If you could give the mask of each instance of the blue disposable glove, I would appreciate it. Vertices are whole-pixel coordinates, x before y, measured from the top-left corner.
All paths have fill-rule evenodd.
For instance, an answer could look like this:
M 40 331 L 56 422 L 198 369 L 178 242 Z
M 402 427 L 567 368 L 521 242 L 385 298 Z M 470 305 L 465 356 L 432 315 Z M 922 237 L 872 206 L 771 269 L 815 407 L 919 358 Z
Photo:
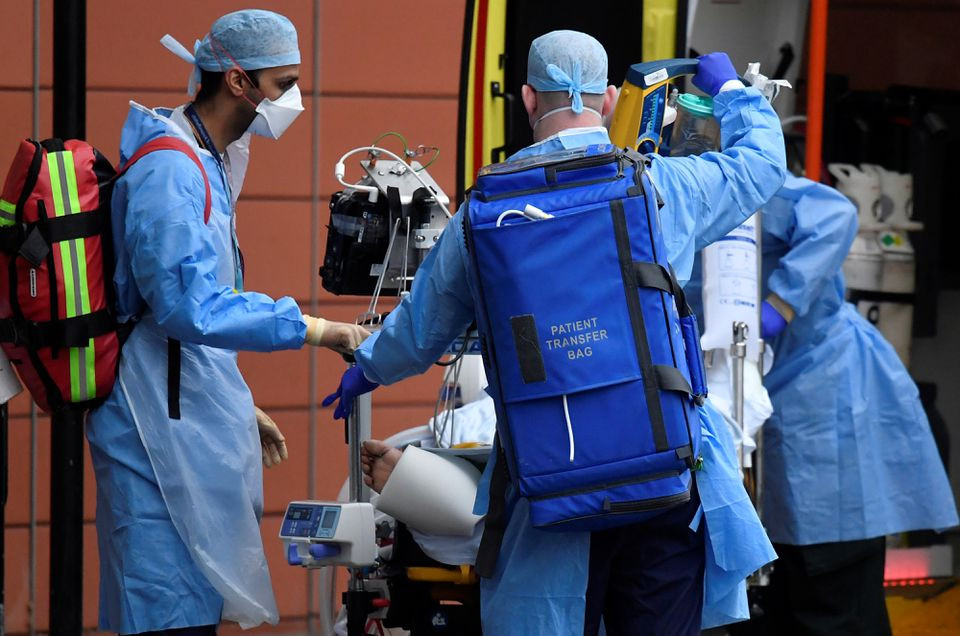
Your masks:
M 767 301 L 763 301 L 761 308 L 761 337 L 765 340 L 771 340 L 781 333 L 788 325 L 787 320 Z
M 347 419 L 351 413 L 354 400 L 359 396 L 377 388 L 379 384 L 368 380 L 359 366 L 354 366 L 347 370 L 343 375 L 338 389 L 323 400 L 322 406 L 327 407 L 339 399 L 333 416 L 337 419 Z
M 737 80 L 738 76 L 730 59 L 725 52 L 713 52 L 699 57 L 697 71 L 692 81 L 694 85 L 709 96 L 714 97 L 718 94 L 722 86 L 729 80 Z

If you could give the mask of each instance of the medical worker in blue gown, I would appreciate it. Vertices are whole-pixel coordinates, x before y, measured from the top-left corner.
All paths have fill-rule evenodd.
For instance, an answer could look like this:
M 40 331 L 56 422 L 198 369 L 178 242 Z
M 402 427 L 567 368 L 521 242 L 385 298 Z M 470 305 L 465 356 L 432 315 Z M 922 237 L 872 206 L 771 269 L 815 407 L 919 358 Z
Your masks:
M 725 622 L 746 616 L 742 579 L 774 556 L 736 472 L 732 448 L 719 415 L 708 406 L 702 410 L 704 467 L 696 479 L 702 506 L 678 506 L 642 525 L 630 526 L 633 536 L 619 528 L 592 544 L 590 532 L 549 533 L 531 528 L 526 502 L 508 491 L 509 520 L 493 578 L 480 581 L 484 634 L 595 634 L 602 617 L 608 634 L 698 634 L 702 621 Z M 703 56 L 694 83 L 715 97 L 715 114 L 721 123 L 725 152 L 678 159 L 651 157 L 651 176 L 664 202 L 660 215 L 669 256 L 681 280 L 688 279 L 695 252 L 742 222 L 781 186 L 785 173 L 784 147 L 778 117 L 756 89 L 744 89 L 725 53 Z M 384 326 L 356 351 L 358 366 L 345 374 L 340 387 L 326 402 L 341 398 L 335 415 L 342 417 L 356 395 L 426 370 L 474 319 L 474 302 L 469 289 L 461 210 L 454 217 L 419 270 L 410 295 L 385 321 Z M 523 98 L 537 142 L 512 156 L 511 160 L 610 141 L 601 119 L 613 108 L 616 89 L 607 83 L 607 54 L 594 38 L 574 31 L 555 31 L 535 39 L 531 46 Z M 486 489 L 481 482 L 476 512 L 486 513 Z M 488 463 L 485 479 L 490 477 L 493 462 Z
M 806 179 L 788 177 L 784 186 L 763 209 L 763 270 L 765 303 L 762 308 L 762 336 L 774 345 L 774 364 L 765 380 L 775 411 L 764 427 L 764 522 L 779 555 L 772 582 L 774 629 L 780 633 L 876 635 L 890 633 L 883 591 L 884 536 L 915 529 L 945 529 L 959 523 L 954 499 L 915 385 L 892 346 L 845 300 L 841 265 L 856 234 L 856 208 L 837 191 Z
M 115 282 L 120 319 L 137 321 L 122 350 L 118 382 L 105 404 L 91 413 L 86 427 L 97 481 L 97 524 L 100 558 L 100 629 L 126 634 L 141 633 L 213 634 L 222 617 L 249 626 L 278 620 L 258 524 L 263 509 L 261 456 L 266 465 L 281 461 L 286 452 L 280 430 L 255 405 L 237 366 L 237 350 L 270 351 L 301 348 L 305 343 L 349 352 L 366 334 L 362 329 L 303 315 L 291 297 L 278 300 L 243 289 L 243 267 L 236 235 L 235 207 L 248 160 L 249 132 L 277 138 L 302 110 L 297 82 L 300 58 L 295 28 L 285 17 L 266 11 L 240 11 L 219 18 L 192 54 L 168 37 L 167 45 L 195 65 L 190 94 L 202 82 L 196 102 L 174 109 L 150 109 L 133 102 L 121 135 L 121 160 L 126 162 L 143 143 L 160 136 L 173 136 L 186 142 L 201 160 L 210 183 L 212 209 L 208 222 L 204 218 L 205 191 L 201 172 L 186 154 L 168 150 L 146 155 L 118 181 L 111 206 L 116 265 Z

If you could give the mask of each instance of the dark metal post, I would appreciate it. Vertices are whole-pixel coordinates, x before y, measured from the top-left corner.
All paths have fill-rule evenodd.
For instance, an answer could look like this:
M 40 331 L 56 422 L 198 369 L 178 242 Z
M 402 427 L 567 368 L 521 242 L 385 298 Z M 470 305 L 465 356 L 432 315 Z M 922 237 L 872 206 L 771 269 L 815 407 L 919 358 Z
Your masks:
M 51 444 L 50 598 L 49 609 L 50 633 L 55 636 L 81 634 L 82 628 L 83 439 L 83 413 L 65 409 L 52 417 Z M 63 139 L 85 138 L 86 46 L 86 0 L 54 0 L 53 65 L 53 135 Z
M 86 0 L 54 0 L 53 83 L 53 136 L 64 138 L 84 138 L 86 117 Z
M 0 496 L 2 496 L 2 507 L 0 507 L 0 634 L 4 634 L 5 616 L 5 512 L 8 496 L 8 485 L 9 469 L 8 460 L 9 456 L 8 449 L 8 407 L 5 403 L 0 406 L 0 482 Z

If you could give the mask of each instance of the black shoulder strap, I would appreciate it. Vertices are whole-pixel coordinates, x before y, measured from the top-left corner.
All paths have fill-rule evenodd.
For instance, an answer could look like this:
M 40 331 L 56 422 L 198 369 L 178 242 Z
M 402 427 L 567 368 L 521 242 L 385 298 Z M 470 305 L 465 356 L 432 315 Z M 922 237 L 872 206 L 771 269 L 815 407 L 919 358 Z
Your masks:
M 493 576 L 507 525 L 506 502 L 506 489 L 510 481 L 506 457 L 497 435 L 494 441 L 492 457 L 496 462 L 491 478 L 489 494 L 489 503 L 483 533 L 478 551 L 475 567 L 477 573 L 480 577 L 489 578 Z
M 168 338 L 168 354 L 167 377 L 168 401 L 168 414 L 170 419 L 178 420 L 181 418 L 180 405 L 181 352 L 181 341 L 172 338 Z

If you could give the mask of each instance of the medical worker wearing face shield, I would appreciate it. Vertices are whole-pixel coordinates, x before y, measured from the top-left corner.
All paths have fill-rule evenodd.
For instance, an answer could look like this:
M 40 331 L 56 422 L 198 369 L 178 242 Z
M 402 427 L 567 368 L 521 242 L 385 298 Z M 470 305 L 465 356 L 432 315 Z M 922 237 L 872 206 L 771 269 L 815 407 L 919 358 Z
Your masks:
M 526 502 L 507 489 L 509 519 L 493 578 L 480 580 L 484 634 L 596 634 L 602 617 L 607 634 L 696 634 L 703 623 L 714 624 L 747 617 L 743 579 L 755 568 L 774 557 L 737 474 L 732 445 L 719 415 L 708 405 L 700 411 L 703 427 L 704 467 L 696 479 L 702 508 L 695 504 L 673 508 L 649 522 L 592 534 L 585 532 L 545 532 L 531 527 Z M 650 174 L 665 204 L 660 212 L 669 258 L 681 280 L 688 279 L 695 251 L 717 239 L 746 219 L 781 186 L 786 171 L 783 140 L 776 114 L 756 90 L 743 87 L 725 53 L 701 57 L 695 84 L 715 97 L 715 115 L 721 122 L 726 152 L 679 159 L 651 157 Z M 384 322 L 384 327 L 357 349 L 357 366 L 346 373 L 337 392 L 327 398 L 328 404 L 340 399 L 335 416 L 345 416 L 354 396 L 426 370 L 474 319 L 475 305 L 468 283 L 468 255 L 459 211 L 419 269 L 410 294 Z M 613 108 L 615 89 L 607 84 L 607 55 L 599 41 L 583 33 L 556 30 L 533 40 L 528 57 L 527 83 L 522 95 L 537 142 L 510 157 L 511 161 L 561 150 L 611 142 L 601 119 Z M 476 513 L 486 513 L 486 486 L 481 481 Z M 489 479 L 494 462 L 488 462 L 485 479 Z
M 236 234 L 236 205 L 249 159 L 249 133 L 278 138 L 302 110 L 297 82 L 300 57 L 295 28 L 288 19 L 273 12 L 249 10 L 228 14 L 217 20 L 192 54 L 167 36 L 163 43 L 194 65 L 189 92 L 201 86 L 194 102 L 172 109 L 151 109 L 132 102 L 121 136 L 121 161 L 127 161 L 147 140 L 172 135 L 187 143 L 199 158 L 209 179 L 212 208 L 208 221 L 204 219 L 205 189 L 201 171 L 185 153 L 171 150 L 153 152 L 131 167 L 116 184 L 111 207 L 116 268 L 114 281 L 120 320 L 136 323 L 123 347 L 117 383 L 107 402 L 89 415 L 87 431 L 97 482 L 97 524 L 100 559 L 100 629 L 126 634 L 143 633 L 212 634 L 222 618 L 250 626 L 279 620 L 258 526 L 263 507 L 261 456 L 268 467 L 287 453 L 279 430 L 255 405 L 237 366 L 237 350 L 270 351 L 316 345 L 349 352 L 368 334 L 360 328 L 303 315 L 292 298 L 275 299 L 243 288 L 243 264 Z
M 770 587 L 769 629 L 782 634 L 890 634 L 883 587 L 885 535 L 918 529 L 944 529 L 958 524 L 954 499 L 915 385 L 890 343 L 845 300 L 841 268 L 857 230 L 856 208 L 838 191 L 810 180 L 789 176 L 781 190 L 763 208 L 763 294 L 761 335 L 775 350 L 774 364 L 764 380 L 775 410 L 764 427 L 763 502 L 764 523 L 779 555 Z M 699 276 L 685 288 L 692 305 L 699 297 Z

